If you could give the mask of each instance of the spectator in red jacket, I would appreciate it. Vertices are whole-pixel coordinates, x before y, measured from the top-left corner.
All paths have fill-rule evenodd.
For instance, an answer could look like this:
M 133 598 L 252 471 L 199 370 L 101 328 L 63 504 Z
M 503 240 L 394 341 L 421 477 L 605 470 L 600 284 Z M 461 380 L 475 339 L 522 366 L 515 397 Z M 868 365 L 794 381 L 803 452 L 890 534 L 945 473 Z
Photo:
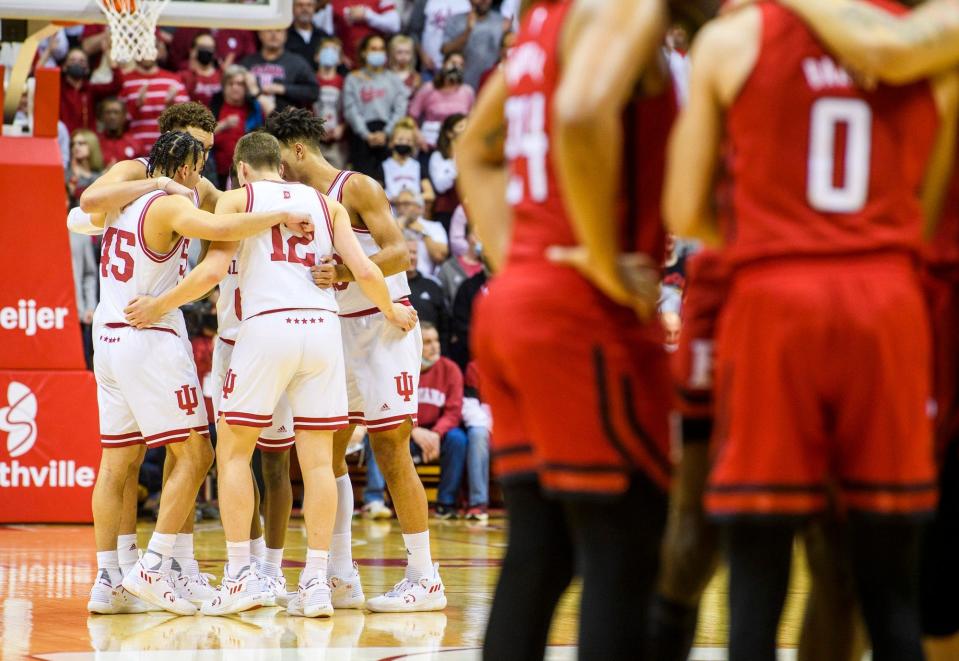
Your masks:
M 142 142 L 145 148 L 151 148 L 160 135 L 158 120 L 161 114 L 171 105 L 190 101 L 181 79 L 176 75 L 159 68 L 156 61 L 137 61 L 135 69 L 123 75 L 121 96 L 126 103 L 131 120 L 131 129 L 135 137 Z
M 60 118 L 71 135 L 76 129 L 96 130 L 96 105 L 103 98 L 117 94 L 120 90 L 119 76 L 115 75 L 109 84 L 91 84 L 90 79 L 91 70 L 88 57 L 82 49 L 75 48 L 69 51 L 63 65 L 60 105 Z
M 394 0 L 332 0 L 334 29 L 336 35 L 342 39 L 344 57 L 353 68 L 363 66 L 358 57 L 360 43 L 370 35 L 378 35 L 384 38 L 384 42 L 390 35 L 400 32 L 401 22 Z
M 190 58 L 186 67 L 180 71 L 180 76 L 188 94 L 192 100 L 209 107 L 214 96 L 223 90 L 222 73 L 216 58 L 216 45 L 213 37 L 208 33 L 200 33 L 194 38 L 190 53 Z
M 464 476 L 468 443 L 466 433 L 461 427 L 464 388 L 462 372 L 455 363 L 441 356 L 439 335 L 435 325 L 422 321 L 423 350 L 418 394 L 419 400 L 417 425 L 412 430 L 411 450 L 415 463 L 429 463 L 439 459 L 441 467 L 436 506 L 436 517 L 443 519 L 454 518 L 456 498 Z M 364 496 L 365 508 L 376 500 L 382 501 L 384 480 L 370 451 L 367 472 L 367 486 Z
M 111 167 L 114 163 L 148 155 L 140 142 L 127 129 L 127 112 L 125 102 L 115 97 L 102 100 L 98 108 L 98 118 L 103 127 L 98 135 L 105 168 Z
M 197 35 L 207 32 L 213 36 L 216 46 L 216 57 L 224 71 L 233 64 L 239 62 L 248 55 L 255 53 L 257 49 L 256 34 L 248 30 L 228 29 L 213 29 L 191 28 L 179 27 L 174 33 L 169 48 L 170 53 L 168 61 L 173 70 L 178 70 L 187 65 L 190 53 L 190 49 Z

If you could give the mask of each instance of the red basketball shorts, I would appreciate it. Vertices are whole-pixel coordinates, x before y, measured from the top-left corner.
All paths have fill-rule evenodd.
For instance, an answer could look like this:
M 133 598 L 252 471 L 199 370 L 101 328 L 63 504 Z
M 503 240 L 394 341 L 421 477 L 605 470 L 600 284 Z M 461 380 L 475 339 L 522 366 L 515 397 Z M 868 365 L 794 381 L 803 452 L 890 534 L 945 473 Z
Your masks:
M 937 456 L 942 457 L 948 445 L 959 439 L 959 268 L 955 265 L 941 266 L 927 266 L 924 272 L 923 283 L 929 308 L 933 339 L 933 394 L 936 404 L 936 438 Z
M 927 411 L 930 392 L 930 333 L 926 307 L 914 268 L 906 256 L 884 256 L 837 260 L 802 260 L 745 268 L 736 275 L 720 323 L 717 357 L 717 411 L 714 466 L 705 501 L 710 514 L 721 518 L 740 515 L 807 515 L 827 508 L 827 487 L 835 487 L 845 509 L 888 515 L 930 513 L 937 501 L 931 422 Z
M 671 402 L 668 361 L 662 345 L 662 331 L 658 324 L 642 325 L 631 312 L 613 305 L 571 270 L 543 264 L 509 268 L 492 282 L 486 295 L 477 302 L 472 337 L 474 354 L 480 367 L 482 392 L 492 407 L 494 428 L 492 452 L 495 472 L 504 480 L 521 475 L 536 475 L 545 491 L 567 495 L 603 496 L 624 493 L 633 474 L 640 472 L 662 488 L 667 488 L 670 475 L 668 414 Z

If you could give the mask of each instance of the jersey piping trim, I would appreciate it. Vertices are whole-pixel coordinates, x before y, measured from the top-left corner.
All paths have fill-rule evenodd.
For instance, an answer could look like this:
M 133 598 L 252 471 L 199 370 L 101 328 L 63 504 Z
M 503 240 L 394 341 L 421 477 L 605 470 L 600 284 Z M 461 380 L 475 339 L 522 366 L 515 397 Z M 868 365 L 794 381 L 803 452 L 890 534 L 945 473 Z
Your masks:
M 260 312 L 249 317 L 246 319 L 251 319 L 260 316 L 277 313 L 306 310 L 314 311 L 329 312 L 336 315 L 338 312 L 324 308 L 300 308 L 290 308 L 276 309 Z
M 248 183 L 245 186 L 247 194 L 247 198 L 246 213 L 251 213 L 252 211 L 254 200 L 254 194 L 253 190 L 252 185 Z
M 221 337 L 218 336 L 218 339 L 226 344 L 230 346 L 235 346 L 236 342 L 236 341 Z
M 332 223 L 328 206 L 323 196 L 319 190 L 313 189 L 316 193 L 321 204 L 323 211 L 330 239 L 331 245 L 334 244 Z
M 178 337 L 179 337 L 178 333 L 174 330 L 169 328 L 151 326 L 143 329 L 137 329 L 140 330 L 152 330 L 170 333 Z M 118 322 L 111 322 L 104 325 L 108 328 L 114 329 L 123 328 L 135 328 L 129 324 Z
M 148 258 L 157 263 L 162 263 L 168 261 L 181 248 L 185 238 L 181 236 L 168 253 L 158 253 L 149 248 L 146 242 L 144 234 L 144 222 L 149 209 L 156 200 L 168 194 L 161 191 L 148 200 L 141 213 L 137 226 L 137 236 L 140 243 L 140 248 Z
M 375 307 L 351 313 L 339 314 L 340 318 L 353 318 L 367 316 L 382 312 L 377 308 Z M 403 305 L 413 307 L 407 296 L 393 302 L 398 303 Z

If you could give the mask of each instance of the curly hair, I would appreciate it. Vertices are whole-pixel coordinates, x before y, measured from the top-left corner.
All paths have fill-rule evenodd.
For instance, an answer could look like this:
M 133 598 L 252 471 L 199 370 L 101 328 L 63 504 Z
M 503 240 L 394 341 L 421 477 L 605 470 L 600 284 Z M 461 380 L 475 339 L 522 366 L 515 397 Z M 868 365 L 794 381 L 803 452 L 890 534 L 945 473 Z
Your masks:
M 265 130 L 282 144 L 288 146 L 300 142 L 318 150 L 321 146 L 326 134 L 324 119 L 316 116 L 309 110 L 290 107 L 281 112 L 272 114 L 266 121 Z
M 182 131 L 193 126 L 209 133 L 215 133 L 217 122 L 210 109 L 203 105 L 195 102 L 189 102 L 174 105 L 165 110 L 159 117 L 159 129 L 161 133 L 167 133 L 173 131 Z
M 157 171 L 164 176 L 173 176 L 182 166 L 199 163 L 202 159 L 204 152 L 203 144 L 188 133 L 172 131 L 162 135 L 154 145 L 148 159 L 147 176 L 152 178 Z

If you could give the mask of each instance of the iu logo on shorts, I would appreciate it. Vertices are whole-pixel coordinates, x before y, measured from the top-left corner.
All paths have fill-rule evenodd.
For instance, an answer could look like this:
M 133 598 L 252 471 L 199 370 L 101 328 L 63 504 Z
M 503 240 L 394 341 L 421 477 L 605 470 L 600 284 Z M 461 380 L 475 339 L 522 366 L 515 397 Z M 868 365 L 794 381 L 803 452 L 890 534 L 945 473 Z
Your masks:
M 404 371 L 399 375 L 394 377 L 398 394 L 407 402 L 411 401 L 411 396 L 415 393 L 414 386 L 414 381 L 412 377 L 408 372 Z
M 228 370 L 225 376 L 222 391 L 223 399 L 228 399 L 229 395 L 234 391 L 236 375 L 232 370 Z
M 185 411 L 187 415 L 193 415 L 199 404 L 199 400 L 196 388 L 184 384 L 180 389 L 176 391 L 176 395 L 179 408 Z

